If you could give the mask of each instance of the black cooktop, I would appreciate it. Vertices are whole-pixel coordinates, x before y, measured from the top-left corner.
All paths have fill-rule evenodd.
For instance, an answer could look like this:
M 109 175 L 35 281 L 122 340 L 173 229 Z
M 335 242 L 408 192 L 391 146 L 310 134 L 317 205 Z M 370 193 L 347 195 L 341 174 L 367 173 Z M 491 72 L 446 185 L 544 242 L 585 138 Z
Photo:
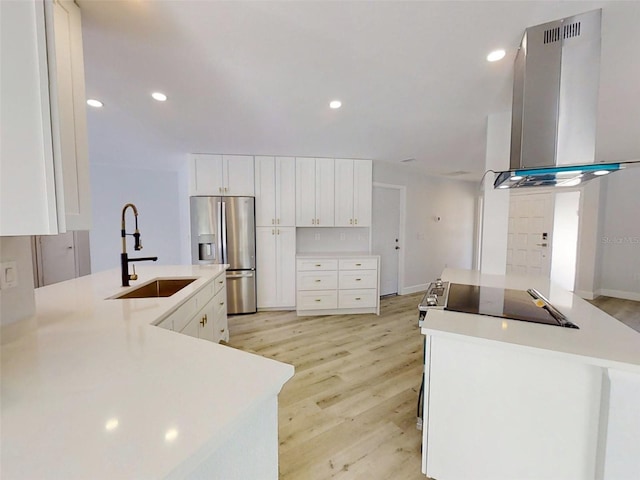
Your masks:
M 458 284 L 452 283 L 450 286 L 445 310 L 498 317 L 558 326 L 577 327 L 554 314 L 548 307 L 544 306 L 544 302 L 538 301 L 527 291 L 471 285 Z

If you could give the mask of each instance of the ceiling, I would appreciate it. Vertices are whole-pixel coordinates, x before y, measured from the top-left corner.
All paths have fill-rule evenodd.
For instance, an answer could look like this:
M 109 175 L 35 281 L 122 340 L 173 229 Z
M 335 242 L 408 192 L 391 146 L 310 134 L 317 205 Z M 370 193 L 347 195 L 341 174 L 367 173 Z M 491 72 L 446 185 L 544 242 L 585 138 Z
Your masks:
M 82 12 L 87 97 L 104 101 L 103 109 L 87 108 L 91 162 L 135 165 L 146 168 L 176 168 L 189 152 L 365 158 L 393 161 L 416 159 L 410 164 L 437 175 L 454 175 L 461 179 L 478 178 L 484 169 L 487 115 L 510 110 L 513 57 L 525 27 L 603 7 L 602 69 L 597 154 L 600 161 L 640 158 L 640 62 L 634 61 L 640 42 L 640 2 L 513 2 L 470 1 L 466 2 L 254 2 L 111 0 L 77 0 Z M 501 62 L 487 63 L 486 54 L 497 48 L 506 48 L 507 55 Z M 162 104 L 150 98 L 151 91 L 165 92 L 169 99 Z M 338 110 L 329 110 L 328 102 L 339 98 L 344 105 Z

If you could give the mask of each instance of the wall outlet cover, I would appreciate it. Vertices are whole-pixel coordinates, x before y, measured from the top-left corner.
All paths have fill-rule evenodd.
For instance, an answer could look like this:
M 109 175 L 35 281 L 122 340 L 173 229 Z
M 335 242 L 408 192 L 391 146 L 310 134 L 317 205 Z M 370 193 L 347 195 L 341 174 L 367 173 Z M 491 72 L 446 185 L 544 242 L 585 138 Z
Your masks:
M 8 262 L 4 262 L 0 264 L 1 271 L 0 272 L 0 288 L 3 289 L 14 288 L 18 286 L 18 278 L 17 265 L 15 261 Z

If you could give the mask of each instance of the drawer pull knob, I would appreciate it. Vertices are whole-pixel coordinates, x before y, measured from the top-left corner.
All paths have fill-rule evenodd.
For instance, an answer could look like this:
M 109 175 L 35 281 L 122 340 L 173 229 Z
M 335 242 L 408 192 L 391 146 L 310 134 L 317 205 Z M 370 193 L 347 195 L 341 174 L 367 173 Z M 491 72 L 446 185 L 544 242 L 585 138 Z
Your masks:
M 362 266 L 362 264 L 361 263 L 357 263 L 354 265 L 358 266 Z
M 217 283 L 221 284 L 224 282 L 221 280 Z
M 224 302 L 220 302 L 220 305 L 223 306 L 224 304 Z
M 317 283 L 321 282 L 321 279 L 316 279 L 315 282 Z
M 363 279 L 359 278 L 354 279 L 357 281 L 361 281 Z
M 225 329 L 221 329 L 220 332 L 220 333 L 224 333 L 225 331 Z
M 360 301 L 361 299 L 361 297 L 356 297 L 355 299 L 356 301 Z
M 321 302 L 321 299 L 315 299 L 315 302 Z
M 315 264 L 316 267 L 320 267 L 323 265 L 321 264 Z

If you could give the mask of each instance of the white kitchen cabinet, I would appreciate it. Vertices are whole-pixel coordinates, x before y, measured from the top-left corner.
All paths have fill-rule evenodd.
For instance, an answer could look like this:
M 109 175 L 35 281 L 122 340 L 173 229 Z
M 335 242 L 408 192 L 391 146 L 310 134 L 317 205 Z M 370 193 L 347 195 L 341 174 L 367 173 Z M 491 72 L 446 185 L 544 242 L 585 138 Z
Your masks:
M 295 227 L 256 227 L 257 261 L 256 269 L 257 277 L 257 308 L 291 308 L 295 306 L 296 298 L 296 268 L 295 264 L 296 246 Z
M 190 173 L 190 195 L 198 195 L 254 196 L 254 156 L 235 155 L 193 154 L 191 158 Z
M 352 226 L 367 227 L 371 225 L 372 200 L 372 162 L 368 160 L 335 159 L 335 226 Z
M 296 226 L 334 226 L 335 204 L 334 192 L 335 184 L 334 160 L 329 158 L 296 158 Z
M 379 257 L 368 255 L 321 255 L 317 256 L 309 255 L 298 255 L 297 260 L 297 282 L 296 307 L 298 315 L 317 315 L 340 314 L 374 313 L 379 314 Z
M 295 157 L 278 157 L 256 156 L 255 161 L 255 186 L 256 208 L 256 226 L 295 226 L 295 208 L 296 202 L 295 191 L 296 187 L 295 166 Z
M 190 336 L 216 342 L 229 340 L 226 300 L 226 275 L 222 273 L 204 286 L 173 312 L 155 324 L 159 327 L 179 332 Z
M 90 228 L 90 205 L 83 58 L 80 10 L 72 1 L 39 1 L 0 2 L 0 42 L 2 65 L 2 77 L 0 82 L 2 127 L 0 142 L 0 235 L 52 234 Z

